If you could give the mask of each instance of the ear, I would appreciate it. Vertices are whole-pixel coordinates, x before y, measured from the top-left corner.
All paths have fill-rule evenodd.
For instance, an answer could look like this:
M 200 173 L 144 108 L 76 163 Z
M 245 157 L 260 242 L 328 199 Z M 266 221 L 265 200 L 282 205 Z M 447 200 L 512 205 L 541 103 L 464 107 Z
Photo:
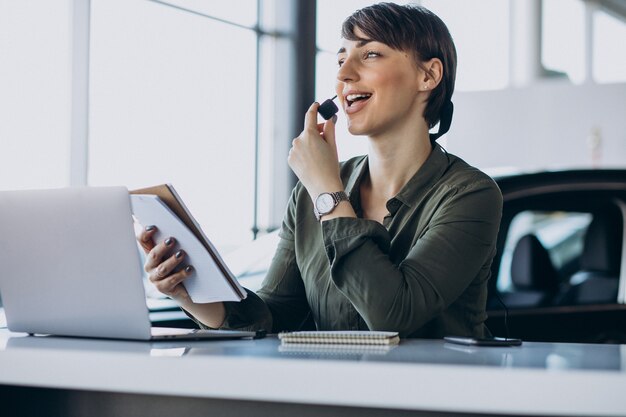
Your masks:
M 429 60 L 422 63 L 421 67 L 423 71 L 420 75 L 419 86 L 420 91 L 431 91 L 436 88 L 441 81 L 443 76 L 443 65 L 440 59 L 436 58 L 433 58 Z

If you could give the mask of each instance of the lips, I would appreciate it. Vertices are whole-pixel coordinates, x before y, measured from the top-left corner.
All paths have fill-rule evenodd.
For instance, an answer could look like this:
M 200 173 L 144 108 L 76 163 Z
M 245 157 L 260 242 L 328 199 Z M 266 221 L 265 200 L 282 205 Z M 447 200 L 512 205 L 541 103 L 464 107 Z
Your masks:
M 372 96 L 372 93 L 365 92 L 361 91 L 356 91 L 352 90 L 344 94 L 344 105 L 346 114 L 352 114 L 360 110 L 365 106 L 368 101 Z

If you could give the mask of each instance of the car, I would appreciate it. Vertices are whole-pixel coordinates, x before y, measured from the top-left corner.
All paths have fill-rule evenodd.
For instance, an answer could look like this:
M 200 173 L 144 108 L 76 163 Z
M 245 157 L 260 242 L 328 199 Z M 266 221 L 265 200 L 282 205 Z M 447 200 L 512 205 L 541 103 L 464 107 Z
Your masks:
M 626 169 L 578 169 L 523 173 L 519 172 L 493 175 L 503 194 L 503 213 L 497 241 L 497 253 L 492 265 L 492 277 L 489 283 L 488 314 L 487 325 L 495 336 L 514 337 L 529 341 L 626 343 L 626 271 L 624 233 L 624 218 L 626 211 Z M 268 269 L 279 238 L 276 230 L 224 256 L 226 261 L 244 287 L 254 291 L 259 288 Z M 153 303 L 155 310 L 168 303 Z
M 497 253 L 492 266 L 492 278 L 489 284 L 488 315 L 487 325 L 493 333 L 502 336 L 508 335 L 531 341 L 626 343 L 626 275 L 624 221 L 626 210 L 626 169 L 578 169 L 517 174 L 495 177 L 503 195 L 503 213 L 497 241 Z

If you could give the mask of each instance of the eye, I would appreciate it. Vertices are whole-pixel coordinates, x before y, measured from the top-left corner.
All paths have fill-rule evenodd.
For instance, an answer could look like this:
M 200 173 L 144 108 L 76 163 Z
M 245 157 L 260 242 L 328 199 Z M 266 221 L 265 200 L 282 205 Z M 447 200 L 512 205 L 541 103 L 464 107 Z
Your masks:
M 340 68 L 343 64 L 345 60 L 345 58 L 340 58 L 342 59 L 338 59 L 338 65 Z
M 369 50 L 364 53 L 364 59 L 376 58 L 381 56 L 381 54 L 375 51 Z

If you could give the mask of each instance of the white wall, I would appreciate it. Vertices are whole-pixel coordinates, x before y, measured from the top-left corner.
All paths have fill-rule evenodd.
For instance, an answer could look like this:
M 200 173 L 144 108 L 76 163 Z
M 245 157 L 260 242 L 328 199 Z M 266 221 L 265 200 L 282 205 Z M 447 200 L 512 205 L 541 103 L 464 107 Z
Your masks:
M 589 139 L 595 129 L 601 138 L 596 166 L 626 168 L 626 84 L 584 85 L 576 86 L 566 82 L 545 82 L 528 88 L 483 92 L 459 92 L 454 95 L 455 112 L 451 129 L 442 142 L 446 149 L 478 167 L 513 167 L 525 170 L 571 167 L 590 167 L 594 165 Z

